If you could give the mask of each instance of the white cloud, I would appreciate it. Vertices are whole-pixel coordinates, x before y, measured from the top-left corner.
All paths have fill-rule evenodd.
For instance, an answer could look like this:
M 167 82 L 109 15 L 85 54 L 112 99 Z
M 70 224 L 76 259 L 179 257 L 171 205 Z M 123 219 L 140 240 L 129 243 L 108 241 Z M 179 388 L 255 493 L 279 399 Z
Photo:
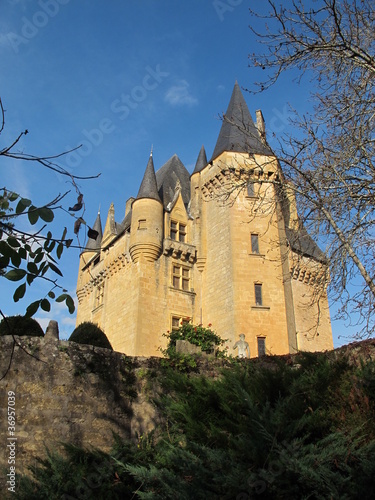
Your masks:
M 174 106 L 181 106 L 185 105 L 190 106 L 198 104 L 198 99 L 192 95 L 189 90 L 189 83 L 185 80 L 178 80 L 176 84 L 170 87 L 167 91 L 165 97 L 165 101 Z

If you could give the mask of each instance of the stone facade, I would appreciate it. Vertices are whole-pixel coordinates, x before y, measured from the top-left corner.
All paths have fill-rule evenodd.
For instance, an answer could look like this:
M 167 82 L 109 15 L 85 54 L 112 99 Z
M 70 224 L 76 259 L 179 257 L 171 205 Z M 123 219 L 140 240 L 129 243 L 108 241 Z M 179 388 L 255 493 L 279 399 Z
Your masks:
M 230 353 L 241 332 L 245 334 L 252 356 L 332 349 L 333 344 L 326 288 L 328 273 L 323 254 L 303 229 L 298 217 L 292 191 L 286 186 L 282 197 L 272 181 L 280 175 L 280 167 L 265 139 L 264 124 L 261 112 L 257 111 L 257 125 L 253 122 L 240 90 L 236 83 L 212 158 L 208 162 L 203 146 L 191 176 L 176 155 L 155 173 L 153 155 L 149 160 L 138 196 L 127 201 L 125 217 L 120 224 L 115 221 L 114 206 L 110 206 L 103 234 L 99 214 L 94 226 L 99 235 L 96 241 L 91 240 L 80 258 L 77 292 L 78 299 L 77 324 L 87 320 L 97 323 L 105 332 L 115 350 L 131 356 L 156 356 L 167 341 L 163 335 L 188 318 L 195 324 L 212 325 L 215 331 L 226 340 Z

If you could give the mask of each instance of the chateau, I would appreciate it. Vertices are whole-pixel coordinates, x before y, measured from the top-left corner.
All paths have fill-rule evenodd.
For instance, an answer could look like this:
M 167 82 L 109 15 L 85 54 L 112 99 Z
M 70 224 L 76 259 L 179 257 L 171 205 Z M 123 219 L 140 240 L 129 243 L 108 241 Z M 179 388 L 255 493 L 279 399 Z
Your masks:
M 233 347 L 243 333 L 252 356 L 293 353 L 299 350 L 319 351 L 333 348 L 333 344 L 326 288 L 329 273 L 324 255 L 307 233 L 298 217 L 293 191 L 286 183 L 282 190 L 275 179 L 282 179 L 282 172 L 275 156 L 266 141 L 264 120 L 261 111 L 257 111 L 254 124 L 240 88 L 236 82 L 211 159 L 208 162 L 204 146 L 200 150 L 194 170 L 190 175 L 176 154 L 155 172 L 154 157 L 150 155 L 137 196 L 126 201 L 125 218 L 116 223 L 114 207 L 111 203 L 103 232 L 99 213 L 93 227 L 99 234 L 96 240 L 90 239 L 80 258 L 77 289 L 78 302 L 77 323 L 92 321 L 103 329 L 115 350 L 134 356 L 157 356 L 166 343 L 163 333 L 175 329 L 184 321 L 190 320 L 195 324 L 210 325 L 226 341 L 229 352 L 236 355 Z

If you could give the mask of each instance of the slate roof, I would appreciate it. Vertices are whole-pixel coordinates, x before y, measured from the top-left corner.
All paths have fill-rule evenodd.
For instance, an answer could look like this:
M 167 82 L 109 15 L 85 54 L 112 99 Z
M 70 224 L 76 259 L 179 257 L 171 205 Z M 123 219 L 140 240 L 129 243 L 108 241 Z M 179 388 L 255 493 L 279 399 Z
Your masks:
M 206 167 L 208 163 L 205 149 L 203 145 L 202 146 L 200 152 L 198 156 L 193 174 L 194 174 L 201 171 L 202 170 Z
M 308 233 L 304 226 L 302 224 L 298 231 L 294 230 L 290 228 L 286 228 L 286 236 L 289 243 L 291 247 L 295 252 L 305 256 L 313 258 L 319 262 L 326 263 L 327 261 L 325 254 L 323 253 L 315 242 Z
M 100 250 L 103 233 L 102 232 L 102 226 L 101 222 L 100 211 L 99 211 L 96 219 L 92 228 L 94 230 L 98 232 L 98 236 L 96 240 L 89 238 L 86 246 L 86 250 Z
M 190 174 L 175 153 L 155 174 L 152 156 L 150 157 L 142 183 L 136 199 L 148 197 L 162 201 L 165 210 L 169 203 L 173 200 L 177 181 L 179 181 L 181 186 L 181 194 L 186 208 L 190 200 Z M 129 228 L 131 224 L 131 219 L 132 209 L 119 225 L 118 230 L 119 233 Z M 156 189 L 153 178 L 152 171 L 154 172 Z M 151 171 L 150 160 L 152 163 L 152 169 Z M 152 196 L 147 196 L 148 193 Z
M 239 86 L 236 81 L 227 110 L 224 117 L 219 135 L 211 160 L 212 161 L 225 151 L 231 151 L 243 153 L 248 153 L 268 155 L 274 155 L 269 146 L 263 143 L 258 130 L 253 121 Z
M 149 158 L 145 173 L 140 187 L 136 199 L 146 198 L 150 199 L 154 199 L 158 201 L 161 201 L 158 191 L 157 183 L 155 174 L 152 153 Z
M 176 154 L 175 153 L 156 173 L 156 178 L 158 189 L 158 193 L 163 203 L 165 209 L 173 199 L 177 180 L 180 182 L 182 188 L 181 193 L 185 206 L 187 206 L 190 200 L 190 174 Z

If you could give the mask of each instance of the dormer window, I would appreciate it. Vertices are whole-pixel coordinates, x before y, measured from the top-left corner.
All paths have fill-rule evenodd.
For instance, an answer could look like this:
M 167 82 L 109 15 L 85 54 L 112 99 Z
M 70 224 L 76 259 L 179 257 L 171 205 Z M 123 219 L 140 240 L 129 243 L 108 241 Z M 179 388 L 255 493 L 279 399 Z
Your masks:
M 182 242 L 186 242 L 186 225 L 182 223 L 175 221 L 171 220 L 170 233 L 170 238 L 173 240 Z

